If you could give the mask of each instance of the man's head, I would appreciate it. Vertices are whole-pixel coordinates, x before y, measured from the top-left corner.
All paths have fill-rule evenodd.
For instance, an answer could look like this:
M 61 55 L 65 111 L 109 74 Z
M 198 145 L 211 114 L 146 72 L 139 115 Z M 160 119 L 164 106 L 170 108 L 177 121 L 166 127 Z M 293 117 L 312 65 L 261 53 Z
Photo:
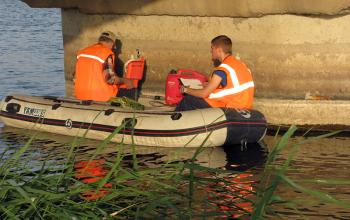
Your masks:
M 98 40 L 98 42 L 103 44 L 111 49 L 113 48 L 116 38 L 116 36 L 113 32 L 109 31 L 105 31 L 103 32 L 102 32 Z
M 231 55 L 232 53 L 232 42 L 230 38 L 225 35 L 221 35 L 216 37 L 211 41 L 211 48 L 212 60 L 218 60 L 222 61 L 227 55 Z

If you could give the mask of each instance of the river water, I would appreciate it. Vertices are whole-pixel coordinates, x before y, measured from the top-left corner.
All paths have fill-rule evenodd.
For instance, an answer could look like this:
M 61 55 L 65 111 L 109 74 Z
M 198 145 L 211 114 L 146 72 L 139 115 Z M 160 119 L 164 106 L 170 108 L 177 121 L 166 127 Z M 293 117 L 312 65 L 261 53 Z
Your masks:
M 19 93 L 33 95 L 45 95 L 64 96 L 65 92 L 63 65 L 63 46 L 61 22 L 61 14 L 59 9 L 32 9 L 22 2 L 17 0 L 0 0 L 0 99 L 10 93 Z M 318 140 L 301 146 L 294 158 L 288 175 L 292 178 L 300 180 L 307 179 L 336 179 L 349 180 L 350 172 L 350 138 L 344 134 L 335 137 Z M 346 208 L 321 201 L 282 184 L 277 189 L 277 194 L 284 199 L 294 199 L 300 203 L 296 209 L 281 205 L 274 205 L 275 214 L 268 215 L 272 219 L 295 219 L 350 219 L 350 210 Z M 240 164 L 242 170 L 248 170 L 251 175 L 259 175 L 266 153 L 263 149 L 252 148 L 247 153 L 228 152 L 221 148 L 208 149 L 198 156 L 198 163 L 212 167 L 233 168 L 232 164 Z M 37 160 L 31 162 L 34 170 L 37 161 L 46 160 L 54 161 L 59 164 L 64 161 L 71 137 L 42 133 L 33 144 L 30 150 Z M 185 160 L 194 154 L 194 149 L 186 149 L 172 150 L 161 148 L 141 147 L 136 150 L 141 162 L 144 166 L 152 166 L 168 160 Z M 5 127 L 0 121 L 0 151 L 15 149 L 23 145 L 28 138 L 28 132 L 20 129 Z M 334 185 L 307 183 L 306 187 L 325 192 L 332 196 L 350 203 L 350 185 Z M 77 156 L 82 160 L 90 155 L 98 143 L 92 140 L 88 140 Z M 269 150 L 273 147 L 274 135 L 267 135 L 265 141 Z M 115 150 L 111 147 L 103 153 L 105 158 L 114 154 Z M 282 163 L 288 156 L 287 151 L 278 158 L 277 163 Z M 290 141 L 295 142 L 305 140 L 302 136 L 295 136 Z M 258 169 L 249 170 L 254 166 Z

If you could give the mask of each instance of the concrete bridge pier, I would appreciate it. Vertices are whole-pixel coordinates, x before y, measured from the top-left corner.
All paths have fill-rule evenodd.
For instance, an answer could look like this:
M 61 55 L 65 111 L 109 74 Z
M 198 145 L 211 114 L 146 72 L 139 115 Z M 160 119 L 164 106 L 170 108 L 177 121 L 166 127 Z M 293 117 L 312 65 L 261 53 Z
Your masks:
M 215 36 L 225 34 L 232 38 L 234 52 L 251 68 L 256 86 L 256 99 L 254 107 L 264 113 L 268 121 L 273 124 L 322 125 L 350 125 L 350 117 L 348 113 L 350 109 L 350 32 L 348 31 L 350 22 L 350 0 L 320 0 L 316 2 L 312 0 L 267 0 L 263 1 L 249 0 L 220 0 L 216 1 L 204 0 L 160 0 L 156 1 L 146 0 L 93 0 L 89 1 L 77 0 L 23 0 L 32 7 L 53 7 L 62 8 L 62 23 L 65 58 L 65 77 L 67 81 L 67 96 L 72 95 L 72 75 L 74 71 L 75 57 L 77 50 L 95 42 L 100 32 L 104 30 L 113 30 L 123 42 L 122 60 L 126 60 L 139 48 L 147 59 L 148 68 L 146 80 L 143 86 L 143 93 L 158 93 L 163 94 L 166 76 L 170 69 L 185 68 L 195 69 L 208 74 L 212 69 L 210 59 L 210 41 Z M 310 97 L 327 97 L 331 100 L 305 100 L 306 95 Z

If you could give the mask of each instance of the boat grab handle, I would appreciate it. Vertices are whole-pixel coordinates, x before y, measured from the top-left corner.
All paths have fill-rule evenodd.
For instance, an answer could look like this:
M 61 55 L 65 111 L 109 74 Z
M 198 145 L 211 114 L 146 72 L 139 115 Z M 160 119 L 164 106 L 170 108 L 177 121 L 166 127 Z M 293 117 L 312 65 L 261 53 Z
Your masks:
M 52 110 L 54 110 L 58 109 L 61 105 L 60 103 L 57 103 L 52 105 Z
M 14 96 L 6 96 L 5 101 L 5 102 L 9 102 L 13 97 Z
M 9 103 L 8 105 L 7 103 L 6 110 L 8 112 L 14 114 L 20 111 L 21 105 L 17 103 Z
M 175 112 L 177 113 L 173 113 L 171 116 L 171 119 L 174 120 L 179 120 L 182 116 L 182 114 L 178 112 Z
M 135 127 L 137 123 L 137 119 L 135 118 L 124 118 L 122 122 L 122 124 L 125 124 L 125 129 L 130 130 L 131 130 Z
M 105 111 L 104 115 L 107 116 L 111 115 L 114 111 L 114 109 L 109 109 L 105 110 Z

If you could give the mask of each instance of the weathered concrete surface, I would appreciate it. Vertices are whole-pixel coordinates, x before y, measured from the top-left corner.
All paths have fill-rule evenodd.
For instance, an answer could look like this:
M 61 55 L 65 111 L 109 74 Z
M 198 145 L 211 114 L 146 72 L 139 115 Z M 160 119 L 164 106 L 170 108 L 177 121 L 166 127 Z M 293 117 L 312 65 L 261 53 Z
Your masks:
M 333 101 L 325 100 L 321 101 L 315 100 L 296 100 L 274 99 L 255 99 L 254 104 L 254 108 L 262 112 L 265 116 L 269 124 L 278 125 L 291 125 L 291 124 L 304 126 L 303 125 L 311 126 L 310 125 L 318 126 L 321 125 L 326 125 L 331 127 L 344 125 L 350 127 L 350 101 Z
M 81 0 L 22 0 L 33 7 L 41 7 L 76 8 L 85 13 L 98 14 L 116 14 L 139 15 L 163 15 L 186 16 L 224 17 L 257 17 L 265 15 L 278 14 L 324 15 L 337 15 L 349 13 L 350 4 L 350 0 L 262 0 L 218 0 L 214 1 L 210 0 L 157 0 L 91 0 L 87 1 Z
M 65 67 L 66 77 L 69 81 L 74 71 L 75 57 L 77 50 L 95 42 L 98 35 L 102 30 L 108 29 L 117 33 L 123 43 L 123 52 L 122 59 L 126 60 L 136 48 L 140 49 L 144 54 L 147 60 L 148 68 L 144 89 L 154 91 L 164 90 L 165 79 L 170 69 L 175 68 L 191 68 L 207 73 L 211 72 L 210 51 L 210 40 L 220 34 L 226 34 L 234 40 L 234 50 L 251 69 L 255 80 L 257 97 L 290 98 L 304 98 L 306 93 L 325 95 L 340 99 L 350 98 L 350 33 L 348 29 L 350 22 L 350 15 L 328 19 L 289 15 L 275 15 L 258 18 L 197 17 L 153 16 L 90 15 L 81 13 L 77 10 L 62 10 L 65 57 Z
M 185 68 L 195 69 L 208 74 L 211 70 L 209 41 L 214 37 L 221 34 L 229 35 L 233 40 L 235 53 L 251 68 L 256 86 L 256 99 L 254 107 L 264 113 L 270 124 L 325 125 L 350 125 L 348 113 L 350 109 L 349 101 L 302 101 L 306 93 L 329 96 L 333 99 L 350 99 L 350 32 L 348 31 L 350 22 L 350 0 L 237 0 L 220 0 L 216 1 L 204 0 L 160 0 L 156 1 L 148 0 L 95 0 L 89 1 L 75 0 L 24 0 L 34 7 L 62 7 L 62 13 L 65 60 L 65 74 L 67 81 L 67 96 L 72 95 L 72 76 L 74 72 L 76 51 L 97 41 L 98 33 L 104 30 L 113 30 L 123 42 L 123 53 L 121 57 L 125 62 L 136 49 L 141 49 L 147 61 L 147 71 L 146 80 L 142 88 L 144 93 L 164 93 L 165 79 L 170 69 Z

